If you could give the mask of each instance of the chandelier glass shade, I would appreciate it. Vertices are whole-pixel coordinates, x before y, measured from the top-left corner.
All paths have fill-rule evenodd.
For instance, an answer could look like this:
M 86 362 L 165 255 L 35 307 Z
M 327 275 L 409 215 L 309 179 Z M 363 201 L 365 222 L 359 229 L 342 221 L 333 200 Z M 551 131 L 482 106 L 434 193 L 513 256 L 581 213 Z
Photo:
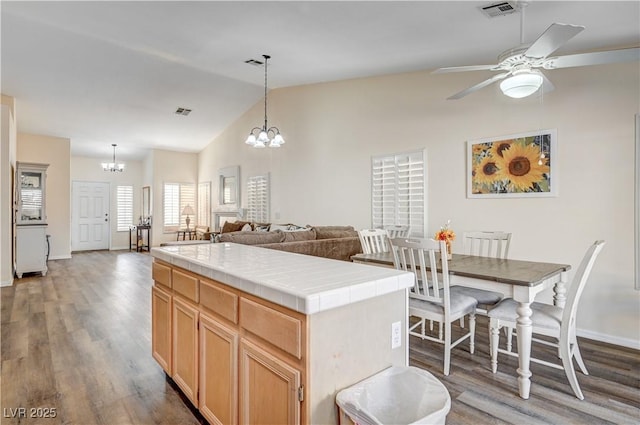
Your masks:
M 117 172 L 123 172 L 125 167 L 126 166 L 122 163 L 117 163 L 116 160 L 115 152 L 117 144 L 112 144 L 113 150 L 113 161 L 111 162 L 105 162 L 101 163 L 101 165 L 104 171 Z
M 250 132 L 245 142 L 246 144 L 256 148 L 264 148 L 267 146 L 274 148 L 278 148 L 285 142 L 278 128 L 274 126 L 270 127 L 268 126 L 267 115 L 267 64 L 270 57 L 269 55 L 263 55 L 265 72 L 264 93 L 264 125 L 261 127 L 254 127 Z
M 523 70 L 521 71 L 515 71 L 513 75 L 503 80 L 500 84 L 500 88 L 505 95 L 514 98 L 523 98 L 531 95 L 537 91 L 543 84 L 543 78 L 541 74 L 534 70 Z

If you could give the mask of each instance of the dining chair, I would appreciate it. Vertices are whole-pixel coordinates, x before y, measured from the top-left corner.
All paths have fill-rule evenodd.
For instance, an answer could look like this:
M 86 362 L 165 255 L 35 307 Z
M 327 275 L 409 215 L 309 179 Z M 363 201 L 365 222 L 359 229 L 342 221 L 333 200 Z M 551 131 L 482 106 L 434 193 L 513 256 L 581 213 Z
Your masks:
M 404 237 L 404 238 L 408 237 L 410 232 L 410 228 L 409 226 L 399 225 L 391 225 L 387 226 L 383 226 L 386 231 L 389 238 L 391 238 Z
M 382 229 L 364 229 L 358 230 L 358 234 L 364 254 L 378 253 L 383 252 L 389 252 L 390 248 L 388 242 L 387 232 Z
M 425 340 L 433 341 L 444 345 L 444 375 L 449 375 L 451 349 L 466 339 L 469 339 L 470 354 L 474 352 L 475 321 L 475 310 L 477 302 L 474 298 L 451 292 L 449 282 L 448 262 L 446 254 L 446 245 L 444 241 L 436 241 L 432 239 L 392 238 L 390 244 L 396 269 L 413 272 L 415 277 L 414 285 L 409 294 L 409 316 L 420 319 L 414 324 L 409 324 L 409 334 Z M 452 334 L 451 323 L 467 315 L 469 316 L 469 331 L 452 343 Z M 425 324 L 426 320 L 439 322 L 439 329 L 437 337 L 427 333 Z M 444 327 L 444 336 L 442 331 Z
M 496 231 L 471 231 L 463 233 L 463 250 L 465 255 L 471 255 L 507 259 L 510 245 L 511 233 Z M 466 287 L 460 286 L 454 286 L 453 290 L 462 294 L 473 297 L 478 301 L 476 313 L 485 316 L 487 315 L 487 311 L 503 299 L 503 294 L 498 292 Z M 464 326 L 463 319 L 459 323 Z M 512 335 L 508 334 L 509 339 Z
M 531 357 L 531 361 L 555 368 L 564 370 L 571 387 L 577 398 L 583 401 L 584 397 L 577 380 L 573 363 L 573 357 L 584 374 L 589 375 L 579 350 L 576 334 L 576 320 L 578 304 L 583 291 L 597 257 L 605 245 L 605 241 L 599 240 L 589 247 L 575 275 L 568 291 L 566 303 L 564 308 L 542 303 L 534 302 L 529 306 L 533 312 L 531 317 L 533 334 L 551 337 L 552 341 L 532 337 L 533 342 L 557 347 L 562 365 Z M 508 340 L 507 350 L 499 348 L 500 329 L 505 326 L 513 330 L 516 326 L 516 322 L 518 303 L 508 297 L 488 312 L 490 333 L 490 348 L 492 371 L 496 374 L 498 352 L 513 356 L 518 356 L 518 352 L 513 352 Z
M 470 255 L 499 258 L 507 259 L 511 238 L 511 233 L 496 231 L 471 231 L 463 233 L 463 250 L 465 254 Z

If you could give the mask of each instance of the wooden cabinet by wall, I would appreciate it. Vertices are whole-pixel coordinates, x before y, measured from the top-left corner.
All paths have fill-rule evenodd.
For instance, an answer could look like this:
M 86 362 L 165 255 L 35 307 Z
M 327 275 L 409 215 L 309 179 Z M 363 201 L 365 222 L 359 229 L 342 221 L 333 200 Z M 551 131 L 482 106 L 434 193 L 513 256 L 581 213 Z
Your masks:
M 237 424 L 238 411 L 237 372 L 237 357 L 238 337 L 237 332 L 231 329 L 203 313 L 200 317 L 200 376 L 199 409 L 203 416 L 212 424 Z
M 240 345 L 240 423 L 247 424 L 282 424 L 295 425 L 300 423 L 300 401 L 302 401 L 301 372 L 280 359 L 247 340 L 242 338 Z
M 153 356 L 193 404 L 211 424 L 233 424 L 240 423 L 263 424 L 299 424 L 303 416 L 301 396 L 304 376 L 304 355 L 305 328 L 302 316 L 290 317 L 285 313 L 286 309 L 277 307 L 212 280 L 200 277 L 190 272 L 155 261 L 152 270 L 155 283 L 152 289 L 152 344 Z
M 157 285 L 152 286 L 152 356 L 160 365 L 168 375 L 172 376 L 172 327 L 171 323 L 172 305 L 172 298 L 171 294 Z
M 198 368 L 199 364 L 198 337 L 198 328 L 199 312 L 196 307 L 177 296 L 173 296 L 172 323 L 172 349 L 173 372 L 172 377 L 176 384 L 179 386 L 195 407 L 198 407 Z

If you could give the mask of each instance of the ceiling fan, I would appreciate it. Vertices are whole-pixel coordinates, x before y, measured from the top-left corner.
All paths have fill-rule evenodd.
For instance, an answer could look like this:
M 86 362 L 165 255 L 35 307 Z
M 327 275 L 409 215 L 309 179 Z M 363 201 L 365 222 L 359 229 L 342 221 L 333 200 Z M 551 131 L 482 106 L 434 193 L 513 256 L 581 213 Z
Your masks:
M 446 99 L 450 100 L 459 99 L 467 95 L 499 81 L 501 90 L 505 95 L 515 98 L 520 98 L 528 96 L 536 92 L 542 86 L 544 91 L 549 91 L 555 89 L 553 85 L 539 69 L 542 68 L 546 70 L 640 60 L 640 48 L 634 48 L 550 57 L 549 56 L 569 40 L 584 30 L 585 26 L 558 23 L 554 23 L 530 45 L 524 44 L 524 9 L 529 2 L 519 1 L 516 6 L 520 13 L 520 46 L 503 52 L 498 58 L 498 64 L 490 65 L 476 65 L 439 68 L 432 73 L 443 73 L 486 70 L 503 72 L 455 94 Z

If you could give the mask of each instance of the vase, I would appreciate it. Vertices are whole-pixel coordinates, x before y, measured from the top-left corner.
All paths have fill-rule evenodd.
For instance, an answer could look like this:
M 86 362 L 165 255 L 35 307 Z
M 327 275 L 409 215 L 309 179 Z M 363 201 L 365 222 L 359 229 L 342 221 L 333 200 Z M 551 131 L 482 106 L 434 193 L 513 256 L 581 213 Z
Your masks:
M 447 259 L 450 260 L 452 259 L 452 251 L 451 242 L 450 240 L 446 240 L 446 249 Z

